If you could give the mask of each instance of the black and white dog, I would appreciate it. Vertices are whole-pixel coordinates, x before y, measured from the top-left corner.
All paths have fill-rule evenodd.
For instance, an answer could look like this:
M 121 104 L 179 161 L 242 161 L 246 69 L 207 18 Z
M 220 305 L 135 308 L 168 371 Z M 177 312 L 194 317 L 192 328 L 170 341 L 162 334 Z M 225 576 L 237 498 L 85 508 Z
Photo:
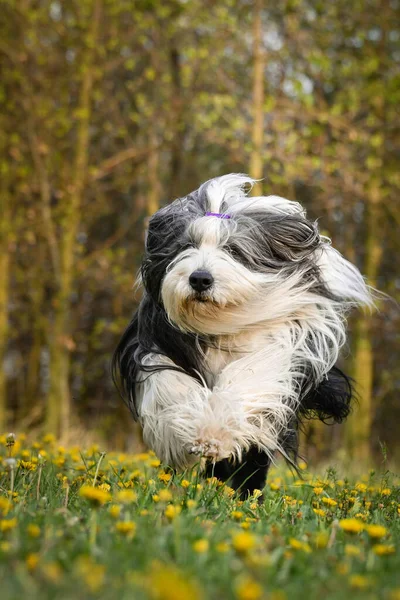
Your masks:
M 277 450 L 289 459 L 297 448 L 297 426 L 303 415 L 340 421 L 348 415 L 351 392 L 350 380 L 334 365 L 345 340 L 346 313 L 354 305 L 372 305 L 370 290 L 358 270 L 330 245 L 330 240 L 320 235 L 316 224 L 307 219 L 304 209 L 297 203 L 276 196 L 248 197 L 246 193 L 254 183 L 247 175 L 231 174 L 207 181 L 199 189 L 161 209 L 150 220 L 141 274 L 144 296 L 116 351 L 113 364 L 115 377 L 120 380 L 134 415 L 142 424 L 144 440 L 164 462 L 178 468 L 190 467 L 201 457 L 218 478 L 228 479 L 245 494 L 263 486 L 270 461 Z

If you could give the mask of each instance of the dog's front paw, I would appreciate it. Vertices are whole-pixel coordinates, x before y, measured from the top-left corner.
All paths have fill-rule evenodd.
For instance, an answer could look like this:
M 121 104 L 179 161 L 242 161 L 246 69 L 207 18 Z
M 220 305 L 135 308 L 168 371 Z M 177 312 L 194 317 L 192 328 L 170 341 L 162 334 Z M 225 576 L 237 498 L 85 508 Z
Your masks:
M 217 462 L 231 456 L 233 452 L 233 446 L 231 438 L 224 432 L 219 432 L 218 438 L 215 434 L 213 436 L 203 435 L 196 440 L 189 450 L 189 454 L 194 454 L 211 460 Z

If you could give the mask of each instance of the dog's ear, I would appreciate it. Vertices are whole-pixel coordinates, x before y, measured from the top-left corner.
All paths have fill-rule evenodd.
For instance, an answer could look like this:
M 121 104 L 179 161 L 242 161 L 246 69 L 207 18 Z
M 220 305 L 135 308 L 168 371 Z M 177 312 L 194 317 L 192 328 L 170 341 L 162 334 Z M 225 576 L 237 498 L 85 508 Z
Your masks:
M 364 305 L 372 307 L 374 304 L 373 300 L 372 289 L 367 285 L 358 268 L 345 259 L 337 250 L 332 247 L 328 238 L 322 238 L 323 243 L 319 249 L 315 252 L 315 261 L 324 284 L 334 297 L 351 302 L 357 305 Z
M 350 412 L 350 404 L 353 397 L 353 392 L 351 379 L 337 367 L 333 367 L 327 374 L 317 387 L 312 389 L 301 399 L 300 410 L 300 416 L 307 418 L 317 418 L 324 422 L 332 422 L 340 423 L 347 417 Z
M 274 216 L 266 219 L 264 224 L 265 230 L 268 235 L 271 247 L 275 254 L 279 259 L 293 261 L 298 261 L 302 260 L 313 253 L 320 244 L 320 238 L 317 225 L 299 214 L 292 214 L 281 217 Z

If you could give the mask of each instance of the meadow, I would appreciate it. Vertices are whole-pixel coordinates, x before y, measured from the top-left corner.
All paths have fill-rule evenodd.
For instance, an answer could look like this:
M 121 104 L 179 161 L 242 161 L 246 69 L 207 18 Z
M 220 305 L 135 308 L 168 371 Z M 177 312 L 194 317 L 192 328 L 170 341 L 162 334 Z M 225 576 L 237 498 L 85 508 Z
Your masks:
M 220 599 L 259 600 L 319 599 L 330 600 L 349 598 L 400 600 L 400 594 L 400 499 L 399 478 L 389 472 L 367 472 L 358 478 L 345 476 L 332 469 L 312 474 L 302 462 L 300 474 L 293 473 L 282 463 L 271 470 L 263 496 L 258 491 L 242 502 L 230 487 L 213 478 L 203 479 L 196 468 L 183 474 L 174 474 L 150 452 L 133 455 L 103 453 L 96 445 L 85 451 L 80 447 L 64 448 L 50 434 L 28 444 L 24 436 L 0 436 L 0 580 L 2 600 L 24 597 L 35 600 L 72 598 L 182 600 Z

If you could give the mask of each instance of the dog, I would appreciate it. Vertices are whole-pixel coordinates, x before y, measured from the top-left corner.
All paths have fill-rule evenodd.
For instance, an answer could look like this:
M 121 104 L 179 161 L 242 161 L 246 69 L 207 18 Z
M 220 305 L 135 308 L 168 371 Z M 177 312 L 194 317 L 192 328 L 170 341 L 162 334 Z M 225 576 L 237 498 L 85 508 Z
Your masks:
M 298 445 L 298 426 L 305 416 L 340 422 L 348 415 L 352 396 L 351 380 L 335 365 L 346 338 L 346 314 L 354 306 L 373 305 L 371 290 L 357 268 L 332 247 L 330 239 L 320 234 L 317 223 L 309 220 L 300 204 L 277 196 L 249 197 L 254 180 L 244 174 L 229 174 L 208 181 L 195 191 L 158 210 L 150 219 L 140 277 L 145 292 L 139 306 L 117 347 L 113 360 L 113 374 L 143 430 L 143 439 L 162 461 L 177 469 L 189 468 L 199 461 L 206 471 L 231 484 L 243 497 L 264 486 L 268 469 L 278 451 L 294 464 Z

